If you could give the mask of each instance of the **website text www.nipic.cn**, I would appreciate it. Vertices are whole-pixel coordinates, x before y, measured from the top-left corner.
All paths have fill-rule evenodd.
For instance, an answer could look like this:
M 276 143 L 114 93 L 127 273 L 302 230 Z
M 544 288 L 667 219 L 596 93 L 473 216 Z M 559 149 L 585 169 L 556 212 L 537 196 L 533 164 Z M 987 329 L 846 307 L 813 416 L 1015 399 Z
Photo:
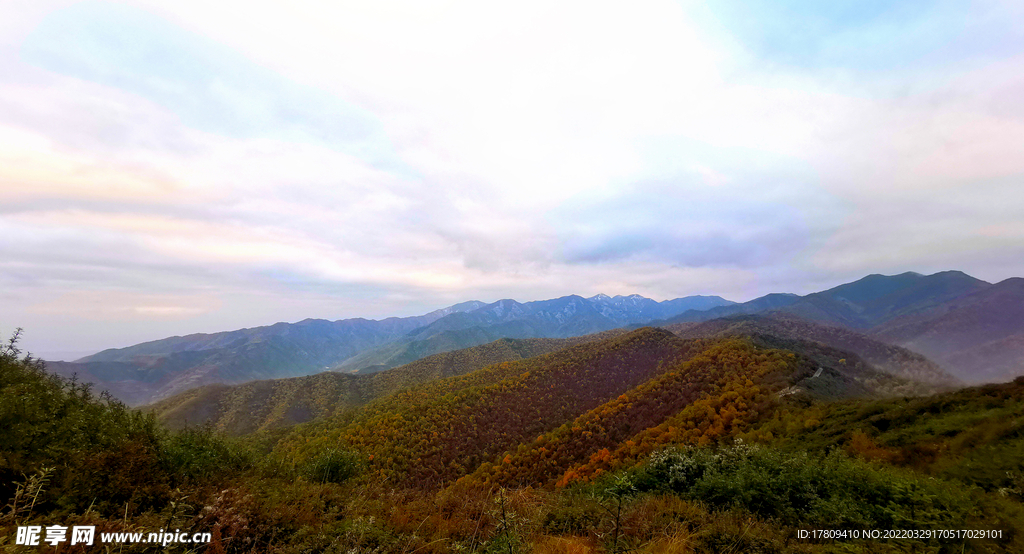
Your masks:
M 116 544 L 157 544 L 163 546 L 174 544 L 207 544 L 211 542 L 211 534 L 182 532 L 178 528 L 171 532 L 161 529 L 157 532 L 144 533 L 138 532 L 100 532 L 98 542 L 94 526 L 72 526 L 50 525 L 52 526 L 18 526 L 15 545 L 36 546 L 45 543 L 55 546 L 65 542 L 71 545 Z

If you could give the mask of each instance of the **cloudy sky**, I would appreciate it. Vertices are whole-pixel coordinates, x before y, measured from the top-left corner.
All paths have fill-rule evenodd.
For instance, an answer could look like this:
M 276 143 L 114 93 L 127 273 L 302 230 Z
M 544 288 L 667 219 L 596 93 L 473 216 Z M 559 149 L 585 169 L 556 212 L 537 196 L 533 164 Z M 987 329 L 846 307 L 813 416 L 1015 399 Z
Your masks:
M 214 331 L 305 319 L 413 315 L 467 299 L 539 299 L 571 294 L 642 294 L 659 300 L 694 294 L 717 294 L 739 301 L 776 291 L 808 293 L 874 273 L 960 269 L 991 282 L 1024 274 L 1024 7 L 1019 1 L 838 1 L 430 2 L 216 2 L 194 0 L 118 2 L 0 0 L 0 332 L 25 327 L 24 348 L 52 359 L 179 334 Z

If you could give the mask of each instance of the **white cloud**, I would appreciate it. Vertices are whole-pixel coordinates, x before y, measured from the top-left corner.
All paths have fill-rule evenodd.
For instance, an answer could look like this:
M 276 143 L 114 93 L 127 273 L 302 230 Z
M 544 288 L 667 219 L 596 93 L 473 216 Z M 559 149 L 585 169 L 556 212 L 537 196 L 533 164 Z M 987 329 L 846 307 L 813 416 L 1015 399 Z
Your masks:
M 287 318 L 404 315 L 473 297 L 534 299 L 570 293 L 639 293 L 661 298 L 697 293 L 744 298 L 879 271 L 942 266 L 989 272 L 1024 272 L 1024 265 L 993 261 L 1018 244 L 1012 217 L 1024 208 L 1011 183 L 1023 173 L 1024 114 L 1019 103 L 1023 58 L 1005 56 L 957 63 L 896 76 L 769 65 L 690 6 L 666 1 L 631 3 L 328 2 L 263 3 L 132 2 L 277 74 L 283 91 L 300 84 L 378 121 L 401 163 L 378 163 L 311 133 L 219 133 L 217 125 L 201 129 L 162 97 L 43 70 L 17 57 L 16 48 L 62 4 L 16 9 L 0 26 L 0 254 L 0 276 L 22 314 L 46 325 L 43 312 L 29 310 L 45 296 L 76 294 L 68 309 L 86 312 L 89 297 L 138 318 L 185 326 L 252 325 Z M 280 122 L 264 112 L 277 101 L 254 93 L 238 96 L 237 113 Z M 176 297 L 220 298 L 220 309 L 201 312 Z M 238 94 L 237 83 L 219 89 L 218 103 Z M 305 119 L 294 128 L 320 129 Z M 971 186 L 983 200 L 971 203 Z

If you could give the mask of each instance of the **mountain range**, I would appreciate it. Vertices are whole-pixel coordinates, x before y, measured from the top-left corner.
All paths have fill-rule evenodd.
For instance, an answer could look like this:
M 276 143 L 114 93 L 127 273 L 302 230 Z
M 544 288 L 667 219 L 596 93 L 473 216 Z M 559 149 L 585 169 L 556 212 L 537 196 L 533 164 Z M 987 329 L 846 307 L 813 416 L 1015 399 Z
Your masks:
M 500 339 L 484 345 L 433 355 L 399 367 L 370 374 L 327 372 L 303 377 L 257 381 L 236 385 L 209 385 L 183 392 L 146 407 L 166 428 L 179 429 L 189 425 L 211 425 L 217 430 L 234 435 L 283 429 L 298 423 L 338 416 L 364 406 L 377 399 L 438 380 L 468 374 L 489 366 L 528 359 L 590 343 L 596 348 L 626 331 L 619 329 L 590 335 L 565 339 Z M 792 316 L 755 316 L 722 318 L 699 324 L 674 324 L 664 328 L 682 339 L 714 341 L 735 338 L 746 340 L 764 348 L 778 348 L 798 353 L 829 372 L 805 383 L 804 389 L 823 397 L 923 395 L 961 387 L 962 383 L 922 356 L 897 346 L 887 345 L 851 331 L 823 326 Z
M 792 294 L 771 294 L 743 303 L 703 310 L 690 310 L 667 319 L 668 323 L 695 321 L 705 321 L 723 316 L 771 312 L 782 312 L 792 314 L 808 320 L 860 330 L 868 330 L 894 318 L 936 308 L 955 299 L 986 289 L 993 285 L 958 271 L 946 271 L 927 276 L 912 272 L 891 276 L 872 274 L 853 282 L 803 296 Z
M 505 299 L 488 304 L 478 301 L 465 302 L 419 316 L 379 320 L 355 319 L 332 321 L 314 319 L 211 334 L 197 334 L 148 342 L 124 348 L 111 349 L 71 362 L 47 362 L 51 371 L 66 376 L 77 374 L 78 378 L 110 391 L 116 397 L 134 406 L 152 402 L 192 388 L 214 383 L 235 384 L 254 380 L 304 376 L 330 369 L 368 373 L 400 365 L 434 354 L 479 345 L 503 338 L 563 338 L 591 334 L 699 308 L 727 305 L 732 303 L 719 297 L 696 296 L 658 302 L 637 295 L 609 297 L 600 295 L 587 299 L 573 295 L 555 299 L 522 303 Z
M 719 318 L 747 314 L 786 314 L 824 325 L 855 331 L 880 342 L 903 347 L 927 357 L 964 382 L 972 384 L 1007 381 L 1024 373 L 1024 278 L 1010 278 L 993 285 L 958 271 L 946 271 L 929 275 L 910 272 L 893 276 L 873 275 L 823 291 L 806 295 L 769 295 L 747 302 L 700 311 L 691 310 L 651 325 L 704 322 Z
M 328 370 L 358 374 L 370 374 L 410 363 L 432 355 L 487 344 L 500 339 L 563 338 L 582 336 L 624 327 L 661 326 L 683 333 L 683 326 L 746 315 L 768 316 L 756 324 L 748 320 L 744 326 L 770 325 L 779 336 L 815 340 L 854 352 L 898 376 L 897 365 L 930 385 L 1005 381 L 1024 373 L 1024 279 L 1014 278 L 993 285 L 956 270 L 926 275 L 910 272 L 892 276 L 870 275 L 856 281 L 811 294 L 772 293 L 740 304 L 715 296 L 693 296 L 660 302 L 637 295 L 583 297 L 575 295 L 524 303 L 508 299 L 487 303 L 472 300 L 419 316 L 383 319 L 310 320 L 218 333 L 174 337 L 106 351 L 72 362 L 48 362 L 51 371 L 91 382 L 132 405 L 151 403 L 195 387 L 304 376 Z M 899 362 L 890 354 L 881 354 L 887 346 L 904 348 Z

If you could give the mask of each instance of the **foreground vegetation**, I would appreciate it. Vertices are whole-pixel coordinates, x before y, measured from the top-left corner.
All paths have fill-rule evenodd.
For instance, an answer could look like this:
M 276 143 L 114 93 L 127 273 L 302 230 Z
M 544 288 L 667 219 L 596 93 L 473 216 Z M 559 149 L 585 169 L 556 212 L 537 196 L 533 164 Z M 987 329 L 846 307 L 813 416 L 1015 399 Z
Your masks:
M 466 375 L 425 384 L 373 402 L 366 408 L 278 433 L 227 438 L 206 427 L 167 432 L 152 419 L 84 385 L 47 374 L 40 363 L 21 357 L 14 339 L 0 349 L 0 503 L 0 547 L 29 553 L 52 547 L 15 547 L 15 528 L 26 525 L 96 525 L 98 532 L 173 529 L 213 533 L 209 547 L 149 547 L 165 552 L 534 552 L 541 553 L 642 552 L 646 553 L 1024 552 L 1024 511 L 1021 504 L 1024 380 L 916 399 L 821 401 L 805 393 L 778 395 L 813 377 L 819 361 L 791 351 L 763 348 L 744 340 L 686 341 L 652 330 L 641 331 L 531 360 L 503 363 Z M 798 529 L 997 529 L 1001 539 L 864 540 L 800 539 Z M 100 552 L 105 548 L 63 545 L 59 552 Z M 146 551 L 145 545 L 123 545 L 122 552 Z

